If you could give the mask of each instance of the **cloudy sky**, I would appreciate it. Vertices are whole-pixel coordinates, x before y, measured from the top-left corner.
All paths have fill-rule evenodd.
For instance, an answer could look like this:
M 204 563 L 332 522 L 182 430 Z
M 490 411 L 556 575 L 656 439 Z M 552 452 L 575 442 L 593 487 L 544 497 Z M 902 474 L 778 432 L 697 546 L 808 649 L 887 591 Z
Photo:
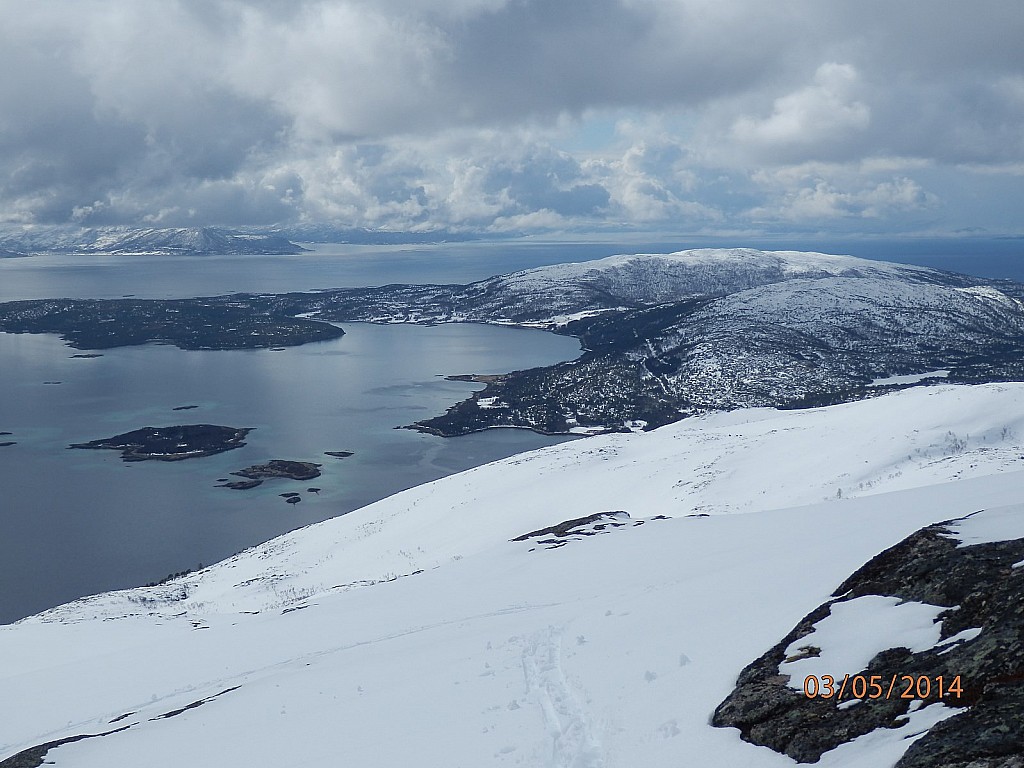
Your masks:
M 24 0 L 0 0 L 0 222 L 165 225 L 330 222 L 344 226 L 502 231 L 632 229 L 720 234 L 762 232 L 927 233 L 1024 232 L 1024 8 L 1019 1 L 761 0 Z

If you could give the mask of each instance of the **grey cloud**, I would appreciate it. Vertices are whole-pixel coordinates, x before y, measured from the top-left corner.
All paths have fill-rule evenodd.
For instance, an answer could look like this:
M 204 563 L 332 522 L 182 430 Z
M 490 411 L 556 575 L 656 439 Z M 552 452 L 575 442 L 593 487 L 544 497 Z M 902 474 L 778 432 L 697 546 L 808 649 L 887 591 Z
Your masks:
M 207 223 L 270 223 L 323 216 L 350 225 L 428 228 L 533 221 L 563 226 L 613 221 L 718 223 L 839 217 L 902 221 L 936 207 L 956 174 L 998 169 L 1010 175 L 979 189 L 1019 189 L 1024 155 L 1024 20 L 1018 1 L 823 3 L 807 0 L 770 4 L 752 0 L 255 0 L 55 0 L 0 9 L 0 218 L 48 221 Z M 637 134 L 611 136 L 606 145 L 574 153 L 559 148 L 578 127 L 611 115 L 635 117 Z M 884 171 L 870 162 L 893 159 L 921 161 L 917 166 Z M 967 164 L 974 170 L 924 174 L 925 166 L 955 169 Z
M 687 13 L 685 4 L 604 0 L 580 3 L 569 0 L 519 0 L 473 18 L 453 36 L 453 55 L 449 75 L 456 86 L 457 107 L 472 118 L 485 121 L 517 116 L 581 111 L 587 108 L 628 105 L 672 105 L 696 103 L 758 83 L 769 62 L 778 56 L 769 45 L 751 45 L 755 27 L 769 39 L 781 28 L 781 14 L 772 15 L 751 4 L 745 27 L 714 26 L 722 19 L 713 11 Z
M 610 198 L 609 191 L 599 184 L 582 182 L 582 173 L 578 163 L 568 156 L 555 153 L 538 153 L 520 160 L 514 165 L 504 165 L 491 168 L 483 188 L 489 195 L 506 197 L 512 208 L 518 212 L 546 209 L 563 216 L 591 216 L 608 205 Z

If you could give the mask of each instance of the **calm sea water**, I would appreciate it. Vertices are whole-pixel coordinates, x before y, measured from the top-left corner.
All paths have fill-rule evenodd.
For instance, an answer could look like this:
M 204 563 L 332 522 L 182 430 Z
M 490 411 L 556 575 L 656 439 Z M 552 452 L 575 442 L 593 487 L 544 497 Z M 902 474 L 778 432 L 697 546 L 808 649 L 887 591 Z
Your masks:
M 468 325 L 413 327 L 348 324 L 343 338 L 276 352 L 266 350 L 189 352 L 158 345 L 113 349 L 94 359 L 76 358 L 56 337 L 0 334 L 0 429 L 18 444 L 0 450 L 0 621 L 7 621 L 80 595 L 152 581 L 199 563 L 210 563 L 286 531 L 340 514 L 402 489 L 502 457 L 556 441 L 522 430 L 495 430 L 452 441 L 396 428 L 441 412 L 480 386 L 443 380 L 443 373 L 494 373 L 571 359 L 580 353 L 576 340 L 535 331 Z M 177 462 L 123 463 L 116 451 L 68 450 L 68 444 L 116 435 L 141 426 L 204 423 L 254 428 L 245 447 L 209 457 Z M 323 475 L 310 482 L 268 481 L 258 488 L 242 492 L 213 486 L 232 471 L 275 458 L 321 462 Z M 300 491 L 303 502 L 289 506 L 278 493 Z M 343 460 L 325 456 L 324 451 L 349 451 L 356 454 Z M 196 404 L 198 408 L 174 412 L 173 407 Z
M 370 286 L 391 283 L 462 283 L 521 269 L 566 262 L 577 262 L 623 253 L 661 253 L 690 248 L 739 246 L 783 250 L 810 250 L 921 265 L 986 277 L 1015 279 L 1024 283 L 1024 239 L 985 239 L 845 240 L 821 238 L 779 238 L 736 241 L 691 237 L 654 240 L 572 241 L 517 240 L 394 247 L 390 246 L 316 245 L 309 252 L 292 256 L 178 256 L 154 257 L 98 256 L 83 257 L 51 256 L 0 260 L 0 302 L 19 299 L 72 297 L 115 298 L 127 295 L 155 298 L 204 296 L 238 292 L 277 292 Z
M 346 324 L 344 338 L 282 351 L 184 351 L 156 345 L 108 350 L 99 358 L 80 359 L 56 337 L 0 334 L 0 429 L 18 444 L 0 449 L 0 624 L 82 595 L 154 581 L 167 574 L 217 560 L 291 529 L 341 514 L 405 488 L 496 459 L 558 441 L 518 430 L 498 430 L 449 440 L 394 428 L 442 412 L 479 386 L 442 379 L 450 373 L 497 373 L 573 359 L 580 351 L 575 340 L 535 331 L 468 325 L 417 327 Z M 511 241 L 408 247 L 321 246 L 295 257 L 40 257 L 0 260 L 0 301 L 53 297 L 181 297 L 239 292 L 273 292 L 405 282 L 465 282 L 523 268 L 632 252 L 658 252 L 728 244 L 694 238 L 662 241 L 568 242 Z M 771 240 L 742 245 L 847 253 L 1024 281 L 1020 241 L 993 241 L 967 248 L 947 241 L 903 243 Z M 123 463 L 116 452 L 69 450 L 66 446 L 142 427 L 187 423 L 212 423 L 255 428 L 243 449 L 179 463 Z M 213 487 L 229 472 L 274 458 L 323 462 L 323 476 L 306 484 L 275 480 L 248 492 Z M 287 505 L 279 493 L 301 491 L 303 502 Z M 352 450 L 355 456 L 339 461 L 322 453 Z

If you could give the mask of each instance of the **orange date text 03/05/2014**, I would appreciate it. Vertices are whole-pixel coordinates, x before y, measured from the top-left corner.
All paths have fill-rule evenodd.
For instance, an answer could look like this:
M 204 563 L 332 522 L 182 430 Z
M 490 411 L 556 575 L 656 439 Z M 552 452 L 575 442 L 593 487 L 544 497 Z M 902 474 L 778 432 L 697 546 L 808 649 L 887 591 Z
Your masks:
M 961 675 L 949 678 L 943 676 L 907 675 L 894 674 L 890 676 L 874 675 L 847 675 L 840 680 L 828 675 L 810 675 L 805 678 L 803 686 L 804 695 L 808 698 L 835 699 L 839 701 L 858 699 L 950 699 L 959 700 L 963 693 Z

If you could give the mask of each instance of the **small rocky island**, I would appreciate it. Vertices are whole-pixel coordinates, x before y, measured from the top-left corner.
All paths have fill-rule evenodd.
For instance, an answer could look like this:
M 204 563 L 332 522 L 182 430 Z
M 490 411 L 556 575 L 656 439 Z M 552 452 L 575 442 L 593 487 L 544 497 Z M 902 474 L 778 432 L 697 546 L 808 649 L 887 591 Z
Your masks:
M 320 476 L 319 463 L 275 459 L 263 464 L 251 466 L 233 473 L 235 475 L 252 479 L 284 478 L 296 480 L 309 480 Z
M 320 476 L 320 470 L 321 464 L 300 461 L 273 459 L 264 464 L 253 465 L 230 474 L 246 479 L 239 481 L 223 481 L 219 487 L 224 487 L 236 490 L 246 490 L 257 487 L 266 479 L 279 478 L 297 480 L 310 480 Z M 290 497 L 298 497 L 298 494 L 286 494 Z
M 103 449 L 120 450 L 124 461 L 129 462 L 150 460 L 175 461 L 212 455 L 237 448 L 245 445 L 244 439 L 251 429 L 205 424 L 161 427 L 145 427 L 108 438 L 70 445 L 69 448 L 86 449 Z

